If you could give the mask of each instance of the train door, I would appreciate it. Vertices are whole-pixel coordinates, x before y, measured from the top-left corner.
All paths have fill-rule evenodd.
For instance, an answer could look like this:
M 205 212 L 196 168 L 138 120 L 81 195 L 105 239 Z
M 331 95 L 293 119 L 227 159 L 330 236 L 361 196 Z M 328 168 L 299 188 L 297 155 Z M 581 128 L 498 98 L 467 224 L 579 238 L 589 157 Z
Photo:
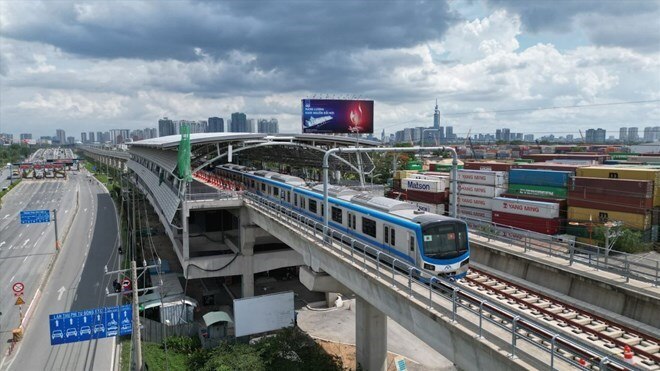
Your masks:
M 407 246 L 408 251 L 407 255 L 411 257 L 416 265 L 418 260 L 417 258 L 418 254 L 416 246 L 416 241 L 415 234 L 411 233 L 412 232 L 407 232 L 407 242 L 408 248 Z
M 353 232 L 356 228 L 356 215 L 352 212 L 348 211 L 350 212 L 347 212 L 348 226 L 349 230 L 353 230 Z
M 396 251 L 396 231 L 395 227 L 387 224 L 383 224 L 383 244 L 387 247 L 391 249 L 395 249 Z

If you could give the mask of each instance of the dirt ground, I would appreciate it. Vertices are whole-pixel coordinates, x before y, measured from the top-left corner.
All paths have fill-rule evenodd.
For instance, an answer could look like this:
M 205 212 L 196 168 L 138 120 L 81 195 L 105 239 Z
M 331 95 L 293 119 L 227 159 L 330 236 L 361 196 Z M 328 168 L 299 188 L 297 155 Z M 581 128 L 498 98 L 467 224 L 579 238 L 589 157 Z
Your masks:
M 341 358 L 345 369 L 350 370 L 356 370 L 356 350 L 354 345 L 331 342 L 319 339 L 314 340 L 329 354 L 336 355 Z M 396 371 L 395 360 L 398 355 L 388 352 L 387 369 L 389 371 Z M 419 364 L 414 362 L 409 359 L 405 359 L 407 368 L 409 370 L 422 370 Z

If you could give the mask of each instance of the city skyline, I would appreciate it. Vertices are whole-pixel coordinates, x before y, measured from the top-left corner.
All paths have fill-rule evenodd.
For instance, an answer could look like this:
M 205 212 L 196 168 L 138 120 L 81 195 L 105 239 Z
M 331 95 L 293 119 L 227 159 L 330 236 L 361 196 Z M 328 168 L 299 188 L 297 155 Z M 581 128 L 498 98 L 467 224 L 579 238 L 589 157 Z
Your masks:
M 514 132 L 545 133 L 550 132 L 579 135 L 575 128 L 600 127 L 613 132 L 622 126 L 653 127 L 660 121 L 659 96 L 660 76 L 660 3 L 652 1 L 603 2 L 599 1 L 564 2 L 538 1 L 530 5 L 516 0 L 409 3 L 395 0 L 376 7 L 369 1 L 331 3 L 311 1 L 322 18 L 310 18 L 287 2 L 268 2 L 255 6 L 238 2 L 169 2 L 164 4 L 142 1 L 126 3 L 94 2 L 90 3 L 2 1 L 0 9 L 0 132 L 50 134 L 49 127 L 62 127 L 71 132 L 88 131 L 89 126 L 102 131 L 148 126 L 161 117 L 183 117 L 194 120 L 215 116 L 226 117 L 232 112 L 246 112 L 255 118 L 276 117 L 282 132 L 300 132 L 300 99 L 310 97 L 359 97 L 375 100 L 374 132 L 392 132 L 408 127 L 432 125 L 436 98 L 439 106 L 441 126 L 453 126 L 459 136 L 473 130 L 488 132 L 507 126 Z M 171 24 L 188 24 L 186 35 L 181 35 Z M 312 44 L 308 40 L 310 33 L 319 39 Z

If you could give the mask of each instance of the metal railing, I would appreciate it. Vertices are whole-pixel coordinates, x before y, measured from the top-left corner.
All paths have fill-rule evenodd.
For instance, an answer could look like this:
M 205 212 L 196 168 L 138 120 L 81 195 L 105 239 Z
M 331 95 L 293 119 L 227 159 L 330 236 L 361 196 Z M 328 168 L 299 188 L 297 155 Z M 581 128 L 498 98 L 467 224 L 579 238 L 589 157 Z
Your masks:
M 522 248 L 522 252 L 534 251 L 550 256 L 566 260 L 569 266 L 576 262 L 601 270 L 621 275 L 628 283 L 630 279 L 651 283 L 657 287 L 660 283 L 660 260 L 639 261 L 639 257 L 629 253 L 614 251 L 607 252 L 605 248 L 576 241 L 564 241 L 552 236 L 472 218 L 461 217 L 470 226 L 470 233 L 492 240 L 498 241 Z
M 356 268 L 369 273 L 384 285 L 405 294 L 412 301 L 422 303 L 428 311 L 447 314 L 454 322 L 461 321 L 464 326 L 499 347 L 509 347 L 511 357 L 525 357 L 533 362 L 548 365 L 555 370 L 555 363 L 559 360 L 579 369 L 590 369 L 591 365 L 598 364 L 599 370 L 612 369 L 622 370 L 638 368 L 625 362 L 613 352 L 607 353 L 585 340 L 571 338 L 554 331 L 545 323 L 491 301 L 489 297 L 474 291 L 468 291 L 445 278 L 432 276 L 426 279 L 426 284 L 421 278 L 426 276 L 420 269 L 331 227 L 324 226 L 322 222 L 298 213 L 278 203 L 246 191 L 243 195 L 245 203 L 279 223 L 301 237 L 313 240 L 317 245 L 333 252 Z M 543 361 L 527 349 L 521 349 L 522 345 L 529 345 L 548 354 L 549 358 Z M 483 322 L 489 323 L 495 327 L 486 328 Z M 580 360 L 587 360 L 590 364 L 581 364 Z M 477 316 L 471 320 L 468 315 Z

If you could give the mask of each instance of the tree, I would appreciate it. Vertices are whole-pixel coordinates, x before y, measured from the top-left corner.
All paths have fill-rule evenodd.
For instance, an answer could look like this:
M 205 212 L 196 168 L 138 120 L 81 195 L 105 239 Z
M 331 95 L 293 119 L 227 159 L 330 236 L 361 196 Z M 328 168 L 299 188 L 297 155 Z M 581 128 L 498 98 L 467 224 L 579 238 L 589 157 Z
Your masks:
M 617 251 L 629 253 L 633 253 L 651 250 L 652 244 L 644 241 L 643 236 L 641 231 L 637 231 L 626 228 L 622 228 L 620 236 L 616 240 L 612 249 Z M 599 246 L 605 246 L 605 227 L 601 226 L 595 226 L 594 231 L 593 238 L 598 245 Z
M 327 354 L 316 342 L 301 331 L 293 327 L 280 330 L 276 336 L 263 339 L 257 345 L 266 369 L 271 370 L 317 370 L 338 371 L 344 369 L 340 357 Z

